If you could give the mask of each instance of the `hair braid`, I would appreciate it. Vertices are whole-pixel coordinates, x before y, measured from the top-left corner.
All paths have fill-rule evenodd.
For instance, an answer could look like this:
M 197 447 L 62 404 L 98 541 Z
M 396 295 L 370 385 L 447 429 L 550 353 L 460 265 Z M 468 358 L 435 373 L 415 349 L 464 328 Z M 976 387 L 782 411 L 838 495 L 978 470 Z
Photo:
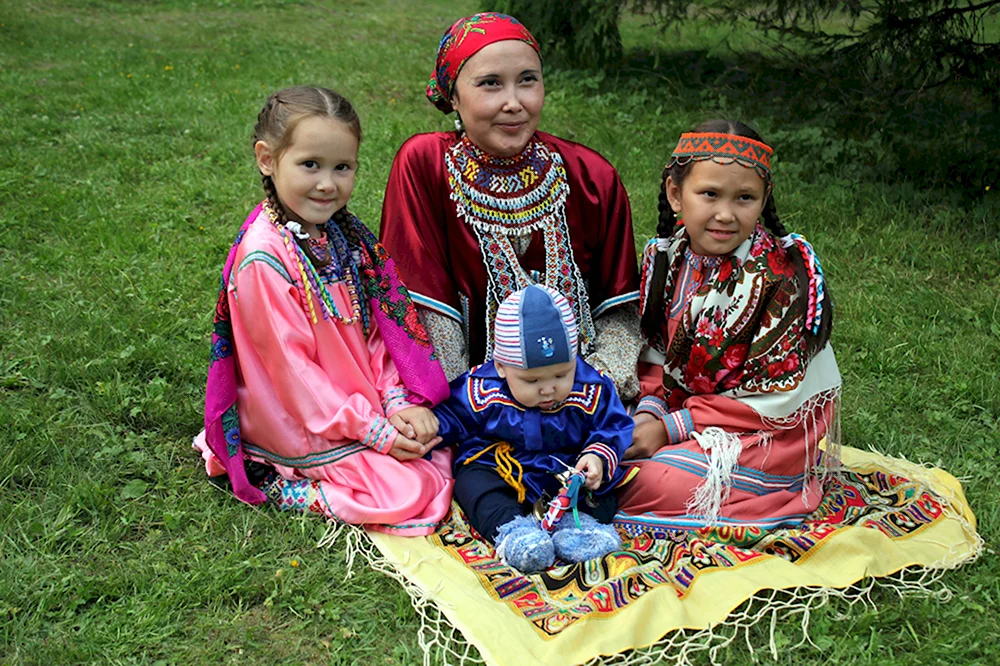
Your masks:
M 821 316 L 819 330 L 815 335 L 810 331 L 806 332 L 807 353 L 811 357 L 825 345 L 829 339 L 832 329 L 832 322 L 833 306 L 829 287 L 826 283 L 824 290 L 826 303 Z M 764 225 L 773 235 L 780 239 L 789 233 L 783 225 L 777 212 L 773 194 L 767 198 L 762 214 Z M 793 265 L 800 291 L 808 289 L 809 277 L 804 258 L 801 253 L 798 246 L 794 244 L 790 247 L 785 249 L 786 255 Z
M 641 322 L 641 327 L 647 339 L 655 340 L 659 334 L 665 311 L 665 303 L 664 290 L 668 268 L 667 263 L 667 254 L 663 252 L 657 252 L 654 262 L 652 276 L 650 280 L 649 292 L 646 296 L 646 305 Z M 671 236 L 676 222 L 676 217 L 669 203 L 666 192 L 667 179 L 672 173 L 669 167 L 663 169 L 661 186 L 658 198 L 658 219 L 656 233 L 658 238 L 667 238 Z

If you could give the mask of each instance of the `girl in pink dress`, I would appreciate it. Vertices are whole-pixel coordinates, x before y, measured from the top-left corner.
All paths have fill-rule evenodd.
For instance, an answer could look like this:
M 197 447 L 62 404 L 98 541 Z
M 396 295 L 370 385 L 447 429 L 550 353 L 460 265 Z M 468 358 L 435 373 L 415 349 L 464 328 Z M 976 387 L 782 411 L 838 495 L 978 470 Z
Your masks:
M 247 479 L 246 460 L 268 463 L 287 481 L 312 480 L 319 507 L 329 518 L 401 535 L 430 534 L 448 510 L 452 489 L 449 451 L 439 450 L 424 458 L 436 443 L 437 420 L 428 408 L 448 395 L 447 383 L 408 294 L 384 248 L 346 207 L 354 184 L 361 131 L 357 115 L 347 99 L 328 89 L 296 86 L 272 94 L 259 114 L 252 141 L 266 196 L 244 222 L 225 265 L 216 314 L 206 400 L 205 433 L 196 440 L 210 475 L 227 474 L 234 493 L 243 501 L 260 504 L 268 497 Z
M 738 122 L 711 121 L 682 136 L 663 174 L 657 237 L 646 246 L 642 271 L 642 325 L 649 344 L 639 370 L 642 386 L 633 444 L 625 454 L 639 471 L 621 490 L 619 518 L 627 527 L 681 529 L 712 525 L 767 528 L 799 524 L 822 500 L 820 441 L 828 436 L 826 464 L 836 459 L 834 420 L 842 382 L 829 340 L 833 314 L 818 258 L 803 237 L 786 231 L 775 210 L 770 169 L 771 150 L 750 127 Z

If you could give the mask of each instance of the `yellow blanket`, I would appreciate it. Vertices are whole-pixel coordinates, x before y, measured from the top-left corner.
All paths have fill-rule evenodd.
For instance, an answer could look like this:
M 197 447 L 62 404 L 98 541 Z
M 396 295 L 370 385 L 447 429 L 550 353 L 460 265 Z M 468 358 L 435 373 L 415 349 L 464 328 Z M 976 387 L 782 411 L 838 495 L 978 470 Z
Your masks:
M 415 539 L 369 533 L 384 558 L 412 585 L 409 592 L 423 603 L 430 601 L 489 664 L 519 666 L 525 664 L 568 665 L 636 649 L 640 651 L 611 660 L 626 663 L 644 652 L 648 658 L 657 650 L 669 654 L 692 649 L 692 630 L 703 630 L 695 639 L 703 647 L 712 643 L 704 636 L 721 623 L 746 627 L 778 610 L 801 609 L 826 596 L 851 596 L 841 591 L 869 577 L 884 577 L 911 566 L 926 576 L 913 584 L 895 576 L 889 583 L 911 589 L 927 582 L 927 574 L 953 568 L 976 557 L 982 547 L 973 516 L 957 480 L 945 472 L 844 447 L 842 474 L 828 483 L 825 502 L 800 528 L 771 531 L 716 529 L 625 537 L 623 550 L 593 562 L 557 567 L 544 574 L 524 576 L 498 562 L 491 547 L 472 538 L 458 509 L 433 537 Z M 729 617 L 735 609 L 752 597 L 757 601 Z

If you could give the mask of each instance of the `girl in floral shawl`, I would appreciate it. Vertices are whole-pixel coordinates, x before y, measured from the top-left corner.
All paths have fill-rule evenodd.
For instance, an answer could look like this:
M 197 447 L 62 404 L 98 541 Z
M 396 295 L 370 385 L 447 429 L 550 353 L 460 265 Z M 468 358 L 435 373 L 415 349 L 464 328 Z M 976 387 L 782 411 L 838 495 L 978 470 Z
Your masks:
M 817 506 L 823 489 L 815 469 L 821 458 L 820 443 L 826 438 L 826 465 L 835 459 L 832 427 L 842 381 L 828 340 L 833 314 L 818 258 L 803 237 L 787 232 L 779 219 L 773 199 L 770 163 L 772 151 L 751 128 L 739 122 L 711 121 L 682 136 L 663 173 L 657 236 L 645 248 L 642 271 L 642 327 L 648 343 L 639 366 L 642 386 L 633 445 L 625 454 L 638 471 L 622 490 L 619 519 L 638 527 L 690 528 L 706 525 L 772 527 L 797 524 Z

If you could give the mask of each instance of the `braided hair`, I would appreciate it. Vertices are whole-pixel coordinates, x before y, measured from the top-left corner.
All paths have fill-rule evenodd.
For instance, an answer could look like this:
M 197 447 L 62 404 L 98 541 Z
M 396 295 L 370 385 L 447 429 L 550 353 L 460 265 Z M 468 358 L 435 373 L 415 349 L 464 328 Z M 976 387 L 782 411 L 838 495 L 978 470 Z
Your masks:
M 655 340 L 660 332 L 666 309 L 664 289 L 668 267 L 666 253 L 658 252 L 655 258 L 645 310 L 641 322 L 642 329 L 647 339 Z M 689 161 L 683 164 L 675 162 L 663 170 L 658 205 L 657 237 L 667 239 L 673 234 L 678 220 L 667 199 L 667 178 L 671 179 L 680 188 L 695 162 Z M 831 334 L 833 307 L 829 288 L 827 284 L 825 288 L 827 304 L 823 309 L 818 332 L 814 334 L 810 331 L 806 332 L 807 353 L 811 357 L 825 346 Z M 732 134 L 763 142 L 758 133 L 741 121 L 719 120 L 706 121 L 690 131 L 700 133 L 723 133 Z M 787 236 L 788 232 L 781 221 L 776 208 L 773 193 L 768 194 L 761 215 L 764 227 L 777 238 Z M 796 244 L 784 250 L 795 270 L 798 286 L 802 296 L 806 300 L 809 281 L 805 261 Z
M 361 129 L 359 117 L 350 102 L 340 94 L 326 88 L 311 86 L 295 86 L 280 90 L 270 95 L 259 114 L 254 128 L 251 145 L 255 146 L 260 141 L 267 143 L 274 158 L 278 159 L 291 143 L 295 128 L 303 120 L 310 117 L 330 118 L 345 123 L 360 144 L 361 138 Z M 290 219 L 287 211 L 280 199 L 271 176 L 261 174 L 263 188 L 269 203 L 278 216 L 283 227 Z M 321 259 L 315 256 L 307 240 L 295 237 L 295 241 L 313 264 L 319 268 L 331 263 L 331 257 Z M 335 212 L 333 218 L 343 229 L 347 218 L 346 207 Z

